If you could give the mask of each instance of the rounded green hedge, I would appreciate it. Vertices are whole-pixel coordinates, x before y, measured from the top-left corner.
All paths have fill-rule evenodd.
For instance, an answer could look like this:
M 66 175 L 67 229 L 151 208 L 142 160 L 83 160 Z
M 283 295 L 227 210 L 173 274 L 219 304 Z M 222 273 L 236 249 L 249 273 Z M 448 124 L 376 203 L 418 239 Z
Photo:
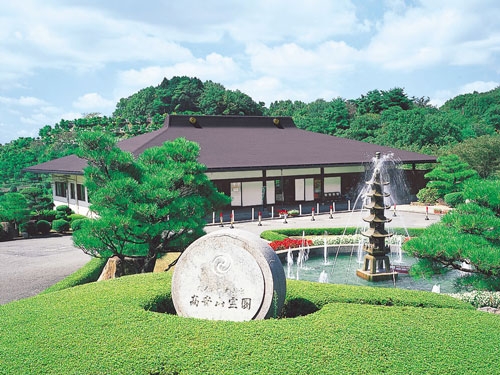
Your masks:
M 57 219 L 52 222 L 52 229 L 57 232 L 59 233 L 63 233 L 69 231 L 70 227 L 70 226 L 69 222 L 63 219 Z
M 51 227 L 51 225 L 49 221 L 45 220 L 40 220 L 36 222 L 36 228 L 37 232 L 42 234 L 45 235 L 49 233 L 50 233 Z
M 500 339 L 500 320 L 498 316 L 477 311 L 471 306 L 448 296 L 433 293 L 384 288 L 359 287 L 288 280 L 286 303 L 291 318 L 244 322 L 212 321 L 179 317 L 175 315 L 155 312 L 169 307 L 171 277 L 168 272 L 128 276 L 108 281 L 92 283 L 34 297 L 0 306 L 0 354 L 1 372 L 7 374 L 283 374 L 489 374 L 498 373 L 498 343 Z

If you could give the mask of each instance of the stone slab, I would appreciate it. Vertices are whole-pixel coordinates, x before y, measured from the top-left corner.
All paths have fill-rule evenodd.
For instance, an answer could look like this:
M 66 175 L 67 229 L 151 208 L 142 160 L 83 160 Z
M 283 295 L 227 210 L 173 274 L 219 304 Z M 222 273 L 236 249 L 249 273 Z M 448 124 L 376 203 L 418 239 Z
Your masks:
M 286 292 L 286 281 L 284 271 L 279 258 L 266 242 L 252 233 L 236 229 L 223 229 L 204 236 L 191 244 L 183 253 L 176 264 L 172 281 L 172 300 L 179 316 L 216 320 L 245 321 L 270 317 L 281 310 Z

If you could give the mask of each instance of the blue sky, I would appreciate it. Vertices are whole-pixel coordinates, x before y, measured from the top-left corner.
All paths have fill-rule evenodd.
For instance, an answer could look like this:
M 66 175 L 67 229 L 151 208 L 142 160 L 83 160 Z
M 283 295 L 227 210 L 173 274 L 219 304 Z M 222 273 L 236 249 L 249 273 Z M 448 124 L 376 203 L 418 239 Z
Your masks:
M 221 83 L 228 89 L 238 89 L 267 105 L 276 100 L 289 99 L 309 102 L 319 98 L 327 100 L 338 97 L 353 99 L 373 89 L 386 90 L 401 86 L 409 96 L 428 96 L 436 107 L 458 94 L 487 91 L 500 86 L 500 3 L 496 0 L 255 0 L 249 1 L 211 0 L 145 0 L 21 0 L 23 1 L 0 1 L 0 143 L 27 136 L 35 137 L 44 125 L 53 125 L 62 119 L 73 119 L 92 112 L 111 115 L 118 100 L 150 85 L 157 86 L 164 77 L 185 75 Z

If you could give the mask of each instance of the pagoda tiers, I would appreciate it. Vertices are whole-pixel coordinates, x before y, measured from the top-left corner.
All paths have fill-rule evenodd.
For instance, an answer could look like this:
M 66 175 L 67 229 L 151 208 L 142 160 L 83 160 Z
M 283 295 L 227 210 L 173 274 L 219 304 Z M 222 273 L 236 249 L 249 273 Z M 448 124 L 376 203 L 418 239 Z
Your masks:
M 365 208 L 370 210 L 370 215 L 364 218 L 364 221 L 369 223 L 369 228 L 360 234 L 369 238 L 369 243 L 364 245 L 363 250 L 367 253 L 364 257 L 363 268 L 356 271 L 357 276 L 369 281 L 378 281 L 389 280 L 397 278 L 397 272 L 391 271 L 389 256 L 387 255 L 390 251 L 389 246 L 385 244 L 385 239 L 393 235 L 385 231 L 385 224 L 392 220 L 384 216 L 384 211 L 390 207 L 384 204 L 384 198 L 391 195 L 383 192 L 383 186 L 388 184 L 388 182 L 382 182 L 379 165 L 380 161 L 380 153 L 377 152 L 376 157 L 375 169 L 372 180 L 366 183 L 371 186 L 366 196 L 370 198 L 370 202 L 364 205 Z

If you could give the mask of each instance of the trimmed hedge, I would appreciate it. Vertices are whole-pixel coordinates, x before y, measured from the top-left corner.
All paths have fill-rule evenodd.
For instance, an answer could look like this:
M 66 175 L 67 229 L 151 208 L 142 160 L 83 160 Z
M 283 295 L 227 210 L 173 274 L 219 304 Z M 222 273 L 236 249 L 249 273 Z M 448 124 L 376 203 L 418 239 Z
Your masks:
M 45 220 L 40 220 L 36 222 L 36 228 L 37 232 L 42 234 L 45 235 L 49 233 L 50 233 L 51 227 L 51 223 Z
M 57 219 L 52 222 L 52 229 L 57 232 L 59 233 L 63 233 L 69 231 L 70 227 L 70 226 L 69 222 L 63 219 Z
M 339 228 L 306 228 L 286 229 L 266 230 L 262 232 L 260 237 L 268 241 L 273 241 L 282 240 L 288 237 L 296 237 L 304 235 L 307 236 L 323 236 L 325 232 L 329 235 L 353 235 L 359 232 L 359 228 L 355 227 Z M 391 228 L 392 232 L 396 234 L 405 235 L 408 233 L 410 237 L 416 237 L 420 235 L 425 228 Z
M 75 214 L 69 214 L 68 218 L 71 223 L 76 220 L 85 219 L 90 219 L 87 216 L 80 214 L 73 213 Z
M 310 314 L 295 318 L 245 322 L 207 321 L 154 312 L 164 309 L 171 312 L 170 273 L 155 273 L 129 276 L 41 295 L 0 306 L 0 372 L 7 374 L 310 374 L 493 374 L 497 373 L 500 335 L 500 319 L 495 315 L 476 311 L 469 305 L 444 295 L 425 292 L 314 283 L 288 280 L 285 306 L 299 315 Z
M 70 226 L 73 232 L 79 230 L 83 224 L 86 220 L 91 220 L 88 218 L 79 218 L 81 219 L 76 219 L 72 220 Z
M 34 221 L 30 220 L 30 221 L 24 223 L 20 225 L 20 228 L 21 232 L 25 232 L 29 234 L 28 235 L 32 236 L 36 234 L 37 233 L 36 224 Z

